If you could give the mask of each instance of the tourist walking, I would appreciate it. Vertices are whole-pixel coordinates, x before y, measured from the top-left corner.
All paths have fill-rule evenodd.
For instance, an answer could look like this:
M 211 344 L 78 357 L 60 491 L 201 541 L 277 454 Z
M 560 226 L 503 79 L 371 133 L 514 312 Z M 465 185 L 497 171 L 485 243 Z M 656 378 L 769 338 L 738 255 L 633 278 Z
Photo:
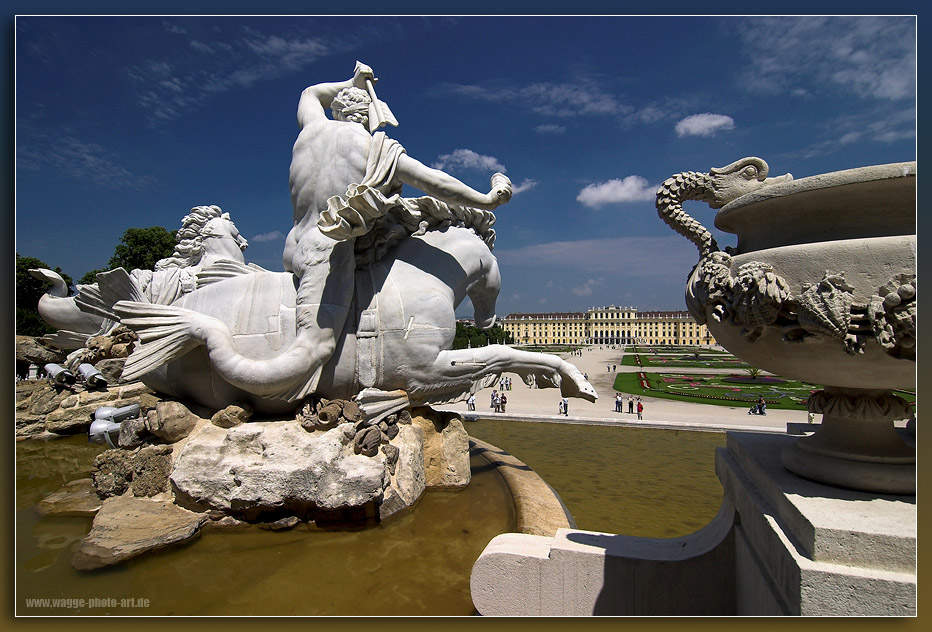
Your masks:
M 633 396 L 629 395 L 627 399 L 628 399 L 628 413 L 633 415 L 634 411 L 634 400 Z
M 637 403 L 637 419 L 642 421 L 643 417 L 643 412 L 644 408 L 642 402 L 639 400 Z
M 500 412 L 505 413 L 506 411 L 507 398 L 505 394 L 503 392 L 500 396 Z
M 568 416 L 568 402 L 569 404 L 568 398 L 564 397 L 562 398 L 562 402 L 563 412 L 564 416 Z
M 622 412 L 622 405 L 623 399 L 620 393 L 616 393 L 615 398 L 615 412 Z
M 474 411 L 476 410 L 475 403 L 476 399 L 474 394 L 470 394 L 470 395 L 467 400 L 467 407 L 469 411 Z
M 563 400 L 561 399 L 558 404 L 558 414 L 562 415 L 563 413 L 564 415 L 564 407 Z
M 493 410 L 494 412 L 496 405 L 497 395 L 497 391 L 493 390 L 490 401 L 490 406 Z

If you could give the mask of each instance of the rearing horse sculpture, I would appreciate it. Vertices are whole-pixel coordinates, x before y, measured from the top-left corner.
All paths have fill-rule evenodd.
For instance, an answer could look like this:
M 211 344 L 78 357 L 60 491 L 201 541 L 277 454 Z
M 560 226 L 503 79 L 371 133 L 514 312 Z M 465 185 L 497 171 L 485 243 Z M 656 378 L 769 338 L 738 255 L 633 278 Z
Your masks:
M 596 392 L 577 368 L 553 355 L 521 351 L 498 345 L 464 350 L 450 350 L 455 333 L 455 309 L 468 295 L 473 305 L 478 326 L 491 326 L 495 320 L 494 305 L 501 285 L 497 262 L 486 244 L 469 229 L 453 226 L 405 239 L 383 259 L 357 271 L 353 309 L 344 331 L 338 333 L 336 350 L 323 370 L 315 394 L 329 398 L 350 398 L 358 393 L 364 408 L 368 397 L 380 412 L 407 406 L 457 401 L 494 380 L 503 372 L 514 372 L 542 387 L 560 387 L 562 395 L 596 400 Z M 116 303 L 113 312 L 139 335 L 140 345 L 125 365 L 124 378 L 139 378 L 157 390 L 219 409 L 234 401 L 248 401 L 258 413 L 276 414 L 292 410 L 300 403 L 267 395 L 276 388 L 269 380 L 269 370 L 294 339 L 295 287 L 290 273 L 252 272 L 209 283 L 170 306 L 124 301 Z M 233 312 L 217 306 L 229 305 L 229 296 L 251 296 Z M 250 371 L 243 371 L 243 363 L 249 363 Z
M 358 62 L 351 80 L 317 84 L 304 89 L 298 105 L 299 135 L 293 147 L 290 177 L 294 223 L 283 248 L 284 275 L 260 273 L 232 264 L 220 264 L 197 275 L 202 288 L 166 306 L 135 300 L 115 302 L 114 311 L 125 324 L 138 332 L 140 343 L 126 363 L 123 377 L 162 382 L 155 388 L 218 407 L 243 398 L 260 411 L 273 412 L 296 407 L 306 396 L 355 397 L 367 412 L 459 399 L 505 370 L 536 377 L 539 385 L 560 385 L 564 395 L 595 399 L 596 393 L 576 368 L 557 358 L 500 348 L 480 351 L 450 351 L 455 332 L 455 308 L 469 295 L 480 327 L 494 324 L 494 306 L 500 285 L 498 266 L 490 250 L 494 238 L 492 210 L 512 199 L 511 181 L 502 173 L 493 174 L 489 193 L 477 191 L 451 175 L 412 159 L 398 142 L 375 130 L 384 122 L 371 89 L 376 80 L 370 67 Z M 419 198 L 401 198 L 405 183 L 429 194 Z M 170 368 L 188 361 L 183 373 Z M 109 280 L 119 287 L 119 274 Z

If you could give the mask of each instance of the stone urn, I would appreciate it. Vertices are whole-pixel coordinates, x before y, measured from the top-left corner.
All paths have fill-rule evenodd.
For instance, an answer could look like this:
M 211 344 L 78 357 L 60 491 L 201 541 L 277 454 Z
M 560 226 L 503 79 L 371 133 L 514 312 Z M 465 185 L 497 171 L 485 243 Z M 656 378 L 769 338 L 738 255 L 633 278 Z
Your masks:
M 782 451 L 783 466 L 801 477 L 836 486 L 880 493 L 915 494 L 915 449 L 902 440 L 893 422 L 914 417 L 911 406 L 891 391 L 916 388 L 916 162 L 856 168 L 795 180 L 790 175 L 769 179 L 767 163 L 757 158 L 747 158 L 709 173 L 684 172 L 667 180 L 656 194 L 659 216 L 698 247 L 701 259 L 688 277 L 686 305 L 699 323 L 705 323 L 718 342 L 744 361 L 782 376 L 825 386 L 808 399 L 808 411 L 824 415 L 817 431 Z M 720 250 L 710 232 L 682 210 L 683 200 L 703 200 L 718 210 L 714 226 L 737 236 L 737 247 Z

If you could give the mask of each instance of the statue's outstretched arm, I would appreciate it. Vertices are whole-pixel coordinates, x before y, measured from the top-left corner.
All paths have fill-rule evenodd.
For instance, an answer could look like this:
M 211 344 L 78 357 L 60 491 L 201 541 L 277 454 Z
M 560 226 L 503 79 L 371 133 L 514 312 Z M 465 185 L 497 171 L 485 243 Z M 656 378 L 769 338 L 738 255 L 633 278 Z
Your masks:
M 488 210 L 492 210 L 510 200 L 512 193 L 511 181 L 501 173 L 492 176 L 492 190 L 488 193 L 480 193 L 447 173 L 427 166 L 406 154 L 402 154 L 398 161 L 396 175 L 401 181 L 445 202 Z

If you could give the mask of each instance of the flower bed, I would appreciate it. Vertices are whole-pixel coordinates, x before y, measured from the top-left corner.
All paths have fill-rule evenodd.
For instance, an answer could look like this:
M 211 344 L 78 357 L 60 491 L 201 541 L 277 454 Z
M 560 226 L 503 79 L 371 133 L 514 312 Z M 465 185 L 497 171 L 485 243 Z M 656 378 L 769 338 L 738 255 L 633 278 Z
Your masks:
M 745 384 L 783 384 L 787 383 L 787 380 L 774 377 L 764 376 L 753 377 L 747 376 L 730 376 L 721 378 L 721 382 Z

